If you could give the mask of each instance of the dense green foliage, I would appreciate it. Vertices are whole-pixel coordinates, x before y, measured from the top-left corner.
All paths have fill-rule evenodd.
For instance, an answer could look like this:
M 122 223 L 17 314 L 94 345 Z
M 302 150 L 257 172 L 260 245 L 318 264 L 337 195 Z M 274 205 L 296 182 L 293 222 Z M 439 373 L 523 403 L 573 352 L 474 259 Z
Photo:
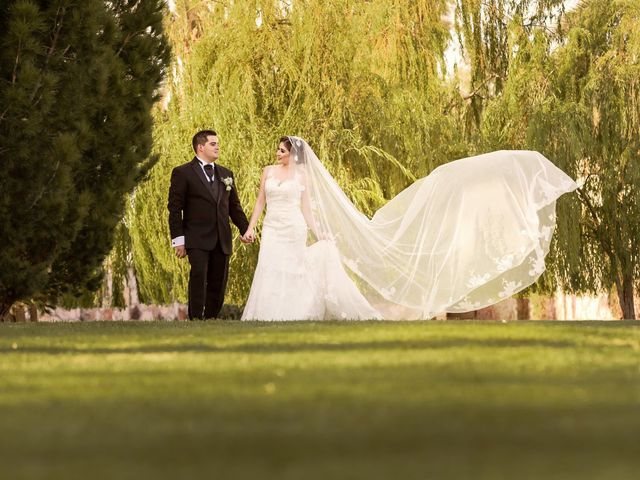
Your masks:
M 460 126 L 465 132 L 466 137 L 477 142 L 479 130 L 484 122 L 484 109 L 487 103 L 500 96 L 513 71 L 513 55 L 518 51 L 513 49 L 525 47 L 534 36 L 541 33 L 549 41 L 562 41 L 563 33 L 562 22 L 565 0 L 455 0 L 455 26 L 461 51 L 469 67 L 468 92 L 464 97 L 466 101 L 462 112 Z M 514 29 L 518 29 L 517 40 L 514 44 Z
M 548 271 L 543 280 L 551 288 L 558 284 L 565 290 L 580 292 L 608 291 L 615 286 L 624 318 L 635 318 L 633 295 L 640 285 L 640 197 L 636 187 L 640 181 L 640 3 L 630 0 L 588 0 L 564 16 L 566 38 L 560 45 L 542 29 L 530 32 L 518 20 L 510 23 L 509 70 L 501 93 L 485 102 L 477 145 L 484 150 L 503 148 L 526 148 L 541 151 L 583 185 L 577 193 L 562 200 L 559 205 L 559 227 Z
M 124 211 L 126 196 L 155 161 L 150 155 L 152 118 L 150 114 L 168 59 L 168 47 L 162 32 L 162 0 L 119 1 L 85 0 L 81 2 L 68 0 L 43 1 L 14 0 L 3 2 L 0 8 L 0 152 L 2 164 L 0 171 L 0 245 L 0 316 L 17 300 L 39 299 L 52 302 L 62 293 L 97 288 L 101 264 L 113 245 L 113 232 Z
M 639 328 L 628 322 L 577 323 L 520 322 L 508 323 L 442 322 L 261 323 L 219 322 L 150 323 L 0 324 L 0 458 L 4 479 L 82 479 L 88 471 L 94 479 L 174 479 L 178 478 L 323 479 L 331 478 L 414 479 L 635 480 L 640 464 L 637 453 L 640 412 Z
M 175 46 L 175 70 L 171 82 L 167 109 L 156 113 L 155 150 L 161 157 L 148 182 L 137 189 L 133 206 L 129 213 L 135 260 L 143 299 L 152 303 L 186 299 L 186 266 L 173 258 L 164 208 L 171 168 L 191 159 L 190 138 L 200 128 L 213 128 L 219 133 L 222 147 L 220 163 L 235 171 L 243 204 L 249 216 L 263 167 L 274 162 L 277 139 L 288 133 L 306 138 L 353 201 L 368 214 L 412 181 L 442 163 L 464 154 L 453 122 L 442 115 L 449 94 L 443 76 L 443 54 L 448 41 L 448 30 L 442 19 L 448 4 L 442 0 L 377 0 L 369 2 L 350 0 L 307 0 L 287 9 L 279 2 L 234 2 L 231 6 L 220 3 L 205 5 L 195 1 L 181 1 L 168 20 L 167 29 Z M 254 268 L 258 245 L 243 247 L 238 241 L 232 262 L 227 302 L 244 304 Z
M 571 243 L 578 254 L 578 268 L 562 269 L 571 272 L 564 283 L 570 288 L 586 286 L 592 290 L 605 290 L 615 286 L 624 318 L 636 318 L 634 307 L 634 292 L 640 288 L 640 178 L 640 2 L 633 0 L 592 0 L 580 7 L 569 17 L 570 35 L 567 44 L 553 54 L 554 74 L 550 75 L 549 101 L 536 112 L 531 136 L 548 145 L 550 156 L 570 166 L 584 182 L 578 197 L 582 206 L 579 225 L 580 241 Z
M 142 302 L 186 301 L 187 263 L 176 259 L 169 245 L 166 206 L 170 169 L 191 159 L 190 137 L 202 127 L 218 130 L 222 143 L 221 163 L 235 172 L 243 205 L 250 214 L 262 167 L 273 162 L 277 139 L 286 133 L 305 136 L 357 207 L 369 215 L 412 181 L 443 163 L 470 154 L 499 149 L 539 150 L 583 185 L 576 194 L 564 196 L 558 203 L 558 226 L 544 275 L 534 288 L 543 293 L 616 291 L 624 318 L 635 318 L 632 298 L 640 285 L 640 216 L 638 182 L 640 175 L 640 102 L 639 98 L 640 4 L 634 0 L 585 0 L 569 11 L 563 0 L 316 0 L 231 2 L 171 1 L 164 8 L 164 26 L 174 53 L 162 101 L 155 105 L 152 147 L 150 110 L 167 58 L 159 1 L 114 2 L 57 0 L 51 3 L 17 0 L 3 3 L 1 20 L 0 153 L 2 158 L 0 218 L 4 248 L 0 253 L 0 294 L 3 311 L 17 298 L 51 298 L 99 285 L 100 263 L 112 248 L 103 266 L 108 272 L 102 302 L 123 305 L 123 281 L 136 272 Z M 245 246 L 236 241 L 226 302 L 243 304 L 250 284 L 259 245 Z M 465 58 L 449 76 L 445 51 L 456 44 Z M 147 179 L 135 190 L 125 211 L 123 198 L 153 164 Z

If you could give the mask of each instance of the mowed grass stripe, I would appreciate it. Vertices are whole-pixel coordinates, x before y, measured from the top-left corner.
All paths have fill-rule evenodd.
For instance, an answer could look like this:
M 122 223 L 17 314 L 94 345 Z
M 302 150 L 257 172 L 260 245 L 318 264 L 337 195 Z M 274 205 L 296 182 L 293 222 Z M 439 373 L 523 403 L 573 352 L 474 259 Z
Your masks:
M 640 467 L 640 329 L 634 322 L 325 322 L 257 323 L 226 322 L 107 322 L 56 324 L 0 324 L 0 461 L 7 478 L 382 478 L 553 478 L 635 478 Z

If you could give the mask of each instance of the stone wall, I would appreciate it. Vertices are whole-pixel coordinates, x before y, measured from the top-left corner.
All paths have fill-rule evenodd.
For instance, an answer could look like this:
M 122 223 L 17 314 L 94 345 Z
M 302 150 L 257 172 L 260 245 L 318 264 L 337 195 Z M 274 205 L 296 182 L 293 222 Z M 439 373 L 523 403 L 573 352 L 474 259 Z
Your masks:
M 450 319 L 495 320 L 509 321 L 529 319 L 538 320 L 612 320 L 621 318 L 621 313 L 615 297 L 604 294 L 595 296 L 563 294 L 559 293 L 552 297 L 534 296 L 523 299 L 510 298 L 484 309 L 461 314 L 450 314 L 438 316 L 438 320 Z M 70 309 L 56 308 L 45 313 L 38 313 L 33 306 L 19 306 L 3 321 L 41 321 L 45 322 L 102 321 L 130 321 L 134 320 L 147 321 L 157 320 L 172 321 L 187 321 L 187 306 L 178 302 L 167 305 L 147 305 L 141 304 L 122 309 L 110 308 L 82 308 Z M 243 307 L 233 305 L 224 305 L 220 315 L 220 319 L 239 320 Z M 640 302 L 636 301 L 636 312 L 640 313 Z
M 186 305 L 177 303 L 166 305 L 145 305 L 141 304 L 122 309 L 110 308 L 84 308 L 68 309 L 56 308 L 46 313 L 40 315 L 38 320 L 45 322 L 68 321 L 122 321 L 139 320 L 143 321 L 162 320 L 170 321 L 187 319 L 187 310 Z

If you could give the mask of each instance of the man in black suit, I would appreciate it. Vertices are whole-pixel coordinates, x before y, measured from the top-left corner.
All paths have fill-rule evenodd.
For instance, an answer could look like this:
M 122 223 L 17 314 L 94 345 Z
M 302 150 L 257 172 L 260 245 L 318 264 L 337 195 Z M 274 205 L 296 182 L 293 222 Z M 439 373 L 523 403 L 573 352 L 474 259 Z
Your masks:
M 229 257 L 232 252 L 232 240 L 229 217 L 244 236 L 248 227 L 248 220 L 240 204 L 233 175 L 231 171 L 215 163 L 219 156 L 219 145 L 217 133 L 209 129 L 198 132 L 193 138 L 192 143 L 196 155 L 192 161 L 174 168 L 172 172 L 168 199 L 169 223 L 172 245 L 178 258 L 188 257 L 190 268 L 188 300 L 188 315 L 191 320 L 217 317 L 223 304 L 228 274 Z M 252 240 L 241 237 L 243 243 Z

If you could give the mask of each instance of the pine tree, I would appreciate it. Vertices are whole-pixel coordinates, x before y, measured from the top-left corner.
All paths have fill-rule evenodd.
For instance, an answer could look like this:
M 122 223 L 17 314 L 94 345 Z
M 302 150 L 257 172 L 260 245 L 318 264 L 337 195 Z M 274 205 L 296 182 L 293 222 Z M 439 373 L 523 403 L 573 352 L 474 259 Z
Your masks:
M 0 314 L 4 314 L 15 301 L 36 298 L 53 302 L 61 293 L 98 287 L 101 262 L 111 249 L 114 230 L 123 215 L 126 196 L 155 161 L 150 157 L 152 120 L 150 113 L 168 61 L 168 48 L 162 33 L 162 0 L 115 1 L 87 0 L 80 2 L 68 0 L 43 1 L 16 0 L 3 3 L 0 39 L 0 151 L 3 167 L 0 173 L 0 223 L 2 227 L 0 259 Z

